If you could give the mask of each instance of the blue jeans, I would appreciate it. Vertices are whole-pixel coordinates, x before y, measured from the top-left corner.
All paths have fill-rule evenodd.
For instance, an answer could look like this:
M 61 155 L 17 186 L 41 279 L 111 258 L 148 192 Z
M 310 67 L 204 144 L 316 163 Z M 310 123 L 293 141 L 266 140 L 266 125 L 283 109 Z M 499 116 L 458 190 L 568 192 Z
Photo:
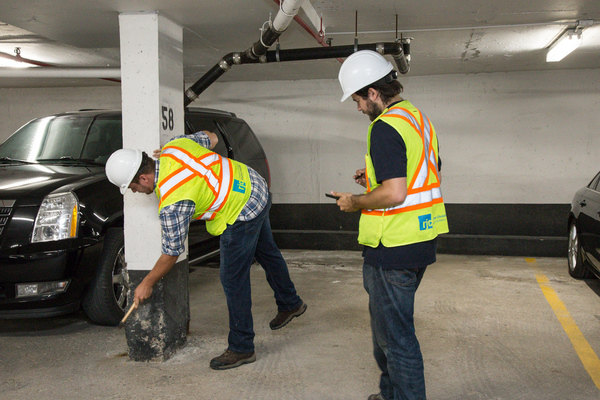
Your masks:
M 387 270 L 364 264 L 363 269 L 364 286 L 369 295 L 369 304 L 375 359 L 381 371 L 380 385 L 381 393 L 386 400 L 407 400 L 426 399 L 423 360 L 419 344 L 415 332 L 413 315 L 415 294 L 426 268 L 399 270 Z
M 252 304 L 251 297 L 250 268 L 255 258 L 266 272 L 266 278 L 273 291 L 277 306 L 279 311 L 290 311 L 299 306 L 302 302 L 296 291 L 290 277 L 287 265 L 274 241 L 271 230 L 269 215 L 271 203 L 271 194 L 269 200 L 265 208 L 257 217 L 250 221 L 237 221 L 223 232 L 220 238 L 221 257 L 220 266 L 220 277 L 225 294 L 228 308 L 230 330 L 228 340 L 228 349 L 235 352 L 244 353 L 254 352 L 254 334 L 251 308 Z

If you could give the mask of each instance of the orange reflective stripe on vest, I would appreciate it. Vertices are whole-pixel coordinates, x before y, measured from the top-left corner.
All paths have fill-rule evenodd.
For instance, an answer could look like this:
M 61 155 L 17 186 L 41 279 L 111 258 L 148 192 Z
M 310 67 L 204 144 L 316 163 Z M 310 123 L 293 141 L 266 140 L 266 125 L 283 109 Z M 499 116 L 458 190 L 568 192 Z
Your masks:
M 397 206 L 384 209 L 362 210 L 363 215 L 391 215 L 430 207 L 434 204 L 443 202 L 439 181 L 438 168 L 438 162 L 431 135 L 431 121 L 419 111 L 420 120 L 417 120 L 413 114 L 407 109 L 400 107 L 392 107 L 386 111 L 386 113 L 379 118 L 383 120 L 395 118 L 401 119 L 409 124 L 421 138 L 423 148 L 417 168 L 411 180 L 407 186 L 407 195 L 405 201 L 401 204 Z M 369 183 L 367 187 L 367 192 L 373 191 Z
M 233 183 L 231 161 L 222 157 L 215 153 L 210 153 L 202 157 L 196 157 L 184 149 L 173 146 L 168 146 L 163 149 L 161 156 L 170 158 L 182 166 L 158 183 L 159 188 L 161 195 L 161 203 L 167 199 L 171 193 L 195 177 L 205 180 L 209 189 L 214 193 L 215 199 L 208 209 L 197 219 L 209 220 L 222 208 L 226 201 Z M 220 172 L 217 176 L 211 168 L 217 165 L 220 165 Z

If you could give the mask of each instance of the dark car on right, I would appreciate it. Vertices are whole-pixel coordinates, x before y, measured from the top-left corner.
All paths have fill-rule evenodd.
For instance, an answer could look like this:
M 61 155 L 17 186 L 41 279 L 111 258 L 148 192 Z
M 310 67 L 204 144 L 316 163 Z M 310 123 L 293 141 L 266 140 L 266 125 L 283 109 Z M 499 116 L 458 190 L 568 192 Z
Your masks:
M 600 171 L 588 185 L 579 190 L 575 195 L 572 202 L 568 223 L 569 230 L 568 243 L 568 260 L 569 274 L 573 277 L 579 279 L 591 278 L 595 276 L 600 278 Z

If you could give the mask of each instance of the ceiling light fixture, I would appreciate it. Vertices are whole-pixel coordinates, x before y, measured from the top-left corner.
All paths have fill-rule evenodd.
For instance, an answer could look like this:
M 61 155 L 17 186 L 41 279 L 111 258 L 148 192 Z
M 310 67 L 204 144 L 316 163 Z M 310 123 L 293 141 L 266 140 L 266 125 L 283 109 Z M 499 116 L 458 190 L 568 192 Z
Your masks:
M 578 30 L 578 28 L 566 30 L 560 38 L 556 40 L 554 44 L 550 48 L 547 54 L 546 59 L 547 62 L 557 62 L 561 60 L 582 44 L 582 31 Z

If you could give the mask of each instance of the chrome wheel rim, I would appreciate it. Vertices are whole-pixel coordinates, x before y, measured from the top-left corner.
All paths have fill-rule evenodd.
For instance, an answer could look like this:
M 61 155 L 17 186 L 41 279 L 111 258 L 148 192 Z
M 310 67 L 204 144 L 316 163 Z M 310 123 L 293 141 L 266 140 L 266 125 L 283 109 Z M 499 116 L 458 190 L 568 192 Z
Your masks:
M 574 270 L 577 264 L 578 252 L 579 251 L 578 242 L 577 229 L 575 223 L 572 223 L 569 234 L 568 255 L 569 266 L 570 270 Z
M 113 292 L 114 300 L 121 310 L 125 309 L 127 298 L 127 294 L 129 287 L 129 279 L 127 271 L 125 265 L 124 248 L 122 247 L 119 251 L 114 264 L 112 274 L 112 280 Z

